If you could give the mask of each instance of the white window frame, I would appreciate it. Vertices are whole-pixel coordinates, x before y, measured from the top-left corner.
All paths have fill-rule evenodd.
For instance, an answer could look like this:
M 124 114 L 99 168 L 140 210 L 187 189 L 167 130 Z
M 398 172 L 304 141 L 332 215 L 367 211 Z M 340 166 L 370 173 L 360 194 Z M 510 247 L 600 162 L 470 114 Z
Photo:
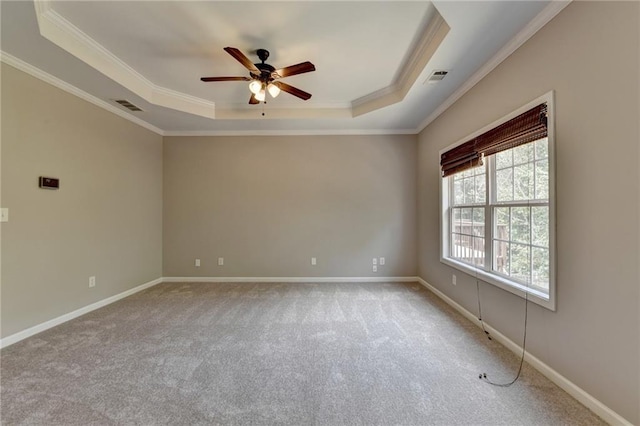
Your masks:
M 440 261 L 473 277 L 496 286 L 504 290 L 524 298 L 526 293 L 529 300 L 552 311 L 556 311 L 556 218 L 555 169 L 555 124 L 554 91 L 547 93 L 451 145 L 440 150 L 440 155 L 474 138 L 525 112 L 538 105 L 546 102 L 547 108 L 549 183 L 549 287 L 548 294 L 512 280 L 507 277 L 491 271 L 486 265 L 492 263 L 493 242 L 489 235 L 489 228 L 493 228 L 493 215 L 485 211 L 485 269 L 481 269 L 455 259 L 450 256 L 450 240 L 451 234 L 450 213 L 450 192 L 449 177 L 441 177 L 440 194 Z M 487 169 L 487 177 L 491 172 L 488 159 L 484 159 Z M 490 188 L 486 185 L 488 198 Z M 492 208 L 487 202 L 488 210 Z M 535 205 L 532 201 L 531 206 Z

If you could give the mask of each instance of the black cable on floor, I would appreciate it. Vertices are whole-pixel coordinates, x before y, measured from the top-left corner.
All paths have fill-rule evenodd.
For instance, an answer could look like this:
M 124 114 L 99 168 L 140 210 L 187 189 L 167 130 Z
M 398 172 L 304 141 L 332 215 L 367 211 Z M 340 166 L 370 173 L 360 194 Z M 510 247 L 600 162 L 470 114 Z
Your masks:
M 492 340 L 492 339 L 489 332 L 485 329 L 484 323 L 482 319 L 482 313 L 480 300 L 480 296 L 479 281 L 476 276 L 477 297 L 478 305 L 478 320 L 480 321 L 483 331 L 487 336 L 488 340 Z
M 513 380 L 507 383 L 496 383 L 489 380 L 486 373 L 481 373 L 478 378 L 491 385 L 501 387 L 508 387 L 514 384 L 518 380 L 521 375 L 526 349 L 527 324 L 528 320 L 528 292 L 525 292 L 525 303 L 524 322 L 524 326 L 522 350 L 522 354 L 517 374 Z M 486 330 L 482 319 L 481 310 L 480 294 L 479 285 L 479 281 L 476 276 L 478 303 L 479 322 L 480 320 L 482 328 L 489 340 L 492 340 L 489 333 Z

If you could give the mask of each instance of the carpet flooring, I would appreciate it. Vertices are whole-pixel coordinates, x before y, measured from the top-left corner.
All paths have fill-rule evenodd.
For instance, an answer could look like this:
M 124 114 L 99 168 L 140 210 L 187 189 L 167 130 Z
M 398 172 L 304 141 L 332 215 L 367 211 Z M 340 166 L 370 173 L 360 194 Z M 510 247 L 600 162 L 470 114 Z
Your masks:
M 477 379 L 479 372 L 487 372 L 494 381 L 510 381 L 518 367 L 518 357 L 483 335 L 482 331 L 417 283 L 163 283 L 1 350 L 1 420 L 3 425 L 193 425 L 223 424 L 368 425 L 513 425 L 604 424 L 598 417 L 526 364 L 519 382 L 508 388 L 493 387 Z

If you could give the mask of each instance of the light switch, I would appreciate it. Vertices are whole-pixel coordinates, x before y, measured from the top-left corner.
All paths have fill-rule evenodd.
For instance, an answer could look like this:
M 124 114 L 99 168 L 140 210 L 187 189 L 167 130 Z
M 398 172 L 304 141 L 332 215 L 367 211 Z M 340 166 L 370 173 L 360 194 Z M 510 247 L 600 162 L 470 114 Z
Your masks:
M 9 209 L 7 208 L 1 208 L 0 211 L 0 222 L 8 222 L 9 218 Z

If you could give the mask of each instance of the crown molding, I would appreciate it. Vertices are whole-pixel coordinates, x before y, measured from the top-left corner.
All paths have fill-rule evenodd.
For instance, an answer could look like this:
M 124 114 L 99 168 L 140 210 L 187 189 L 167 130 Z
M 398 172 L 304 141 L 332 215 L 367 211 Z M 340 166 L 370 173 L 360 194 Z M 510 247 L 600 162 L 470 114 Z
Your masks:
M 542 28 L 567 6 L 571 3 L 572 0 L 560 0 L 556 1 L 552 1 L 532 20 L 487 62 L 466 81 L 433 112 L 422 121 L 416 129 L 416 133 L 419 133 L 444 112 L 473 87 Z
M 40 34 L 56 45 L 116 82 L 151 104 L 212 119 L 253 119 L 253 111 L 245 108 L 236 108 L 232 105 L 222 108 L 217 108 L 215 103 L 207 100 L 156 85 L 119 58 L 64 17 L 54 10 L 51 0 L 35 0 L 34 5 Z M 420 38 L 415 44 L 392 84 L 356 100 L 338 105 L 324 106 L 315 105 L 307 108 L 284 108 L 280 111 L 274 111 L 267 119 L 290 118 L 353 118 L 393 104 L 403 100 L 450 29 L 437 10 L 433 7 L 434 15 L 426 26 Z
M 94 96 L 44 71 L 10 54 L 0 50 L 0 61 L 64 91 L 78 97 L 155 133 L 161 136 L 322 136 L 357 135 L 407 135 L 416 134 L 415 129 L 355 129 L 279 130 L 214 131 L 165 131 L 137 117 L 115 105 Z
M 165 131 L 115 106 L 0 50 L 0 61 L 5 63 L 63 90 L 158 134 L 164 136 L 256 136 L 299 135 L 369 135 L 418 134 L 502 62 L 566 7 L 573 0 L 551 1 L 529 24 L 514 37 L 433 112 L 414 129 L 369 129 L 285 130 L 215 131 Z M 155 86 L 138 73 L 94 41 L 85 35 L 87 43 L 94 43 L 96 49 L 102 49 L 122 66 L 128 68 L 127 73 L 140 78 L 147 91 L 153 87 L 156 100 L 149 103 L 159 105 L 159 101 L 173 100 L 178 105 L 185 105 L 208 109 L 207 117 L 215 116 L 215 105 L 211 102 L 162 87 Z M 307 112 L 301 113 L 296 109 L 301 118 L 318 117 L 313 113 L 324 109 L 324 118 L 330 118 L 337 113 L 340 117 L 355 116 L 352 111 L 357 108 L 363 108 L 369 103 L 381 102 L 380 98 L 398 97 L 399 88 L 402 84 L 407 85 L 407 77 L 398 77 L 406 79 L 404 83 L 394 83 L 371 94 L 353 101 L 350 108 L 346 105 L 332 105 L 333 108 L 304 108 Z M 57 25 L 63 18 L 50 8 L 50 0 L 34 0 L 39 29 Z M 251 118 L 247 110 L 231 108 L 217 110 L 226 119 L 238 118 L 243 119 Z M 421 40 L 408 61 L 415 65 L 419 56 L 417 52 L 429 46 L 426 35 L 430 31 L 425 31 Z M 269 118 L 283 118 L 281 114 L 289 108 L 272 108 Z M 402 75 L 412 75 L 408 70 Z M 433 24 L 427 27 L 434 31 Z M 50 20 L 49 16 L 60 17 Z M 171 108 L 183 111 L 183 108 Z M 448 30 L 447 24 L 443 21 Z
M 134 93 L 149 103 L 160 106 L 209 118 L 215 118 L 215 103 L 156 85 L 139 73 L 58 13 L 53 9 L 49 0 L 36 0 L 34 3 L 39 30 L 41 35 L 59 47 L 66 51 Z
M 226 136 L 230 137 L 239 136 L 342 136 L 375 135 L 416 135 L 415 129 L 329 129 L 327 130 L 277 130 L 223 131 L 165 131 L 163 135 L 168 137 L 172 136 L 179 137 Z
M 408 59 L 404 62 L 398 75 L 390 85 L 353 101 L 351 106 L 353 118 L 370 112 L 402 101 L 416 81 L 437 49 L 440 45 L 450 30 L 449 26 L 441 15 L 435 9 L 435 15 L 429 22 L 415 46 L 412 50 Z
M 0 51 L 0 61 L 64 91 L 78 97 L 125 119 L 157 134 L 163 136 L 165 132 L 161 129 L 123 110 L 118 107 L 92 95 L 30 64 L 3 51 Z

